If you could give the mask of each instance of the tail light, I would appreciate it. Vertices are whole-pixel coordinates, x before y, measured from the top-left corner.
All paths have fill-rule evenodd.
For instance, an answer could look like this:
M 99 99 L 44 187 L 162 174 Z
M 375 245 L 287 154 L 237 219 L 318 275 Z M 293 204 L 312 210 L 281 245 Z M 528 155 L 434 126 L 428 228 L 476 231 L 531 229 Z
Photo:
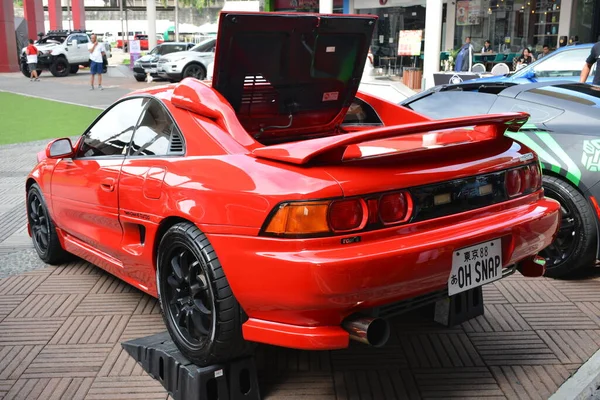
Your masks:
M 399 191 L 376 197 L 371 196 L 337 200 L 298 202 L 283 203 L 276 209 L 263 230 L 264 234 L 289 237 L 324 236 L 330 234 L 353 232 L 371 228 L 376 228 L 409 221 L 412 210 L 412 201 L 408 192 Z
M 397 223 L 405 220 L 408 212 L 408 202 L 406 192 L 396 192 L 388 194 L 382 196 L 379 202 L 379 214 L 381 221 L 385 224 Z
M 539 164 L 536 163 L 512 169 L 506 172 L 505 180 L 506 190 L 509 197 L 513 197 L 537 191 L 542 187 L 542 176 Z
M 330 204 L 328 218 L 329 226 L 335 231 L 349 231 L 358 228 L 362 225 L 364 217 L 363 202 L 361 199 L 352 199 L 348 200 L 334 201 Z

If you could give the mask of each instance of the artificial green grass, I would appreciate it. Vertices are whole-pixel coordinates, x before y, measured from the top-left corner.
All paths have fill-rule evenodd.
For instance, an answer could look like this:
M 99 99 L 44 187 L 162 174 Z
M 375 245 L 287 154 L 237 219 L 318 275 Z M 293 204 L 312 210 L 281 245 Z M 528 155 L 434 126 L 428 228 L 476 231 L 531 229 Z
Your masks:
M 82 134 L 85 130 L 101 112 L 102 110 L 81 106 L 72 105 L 53 101 L 29 97 L 10 93 L 0 92 L 0 145 L 63 137 L 77 136 Z

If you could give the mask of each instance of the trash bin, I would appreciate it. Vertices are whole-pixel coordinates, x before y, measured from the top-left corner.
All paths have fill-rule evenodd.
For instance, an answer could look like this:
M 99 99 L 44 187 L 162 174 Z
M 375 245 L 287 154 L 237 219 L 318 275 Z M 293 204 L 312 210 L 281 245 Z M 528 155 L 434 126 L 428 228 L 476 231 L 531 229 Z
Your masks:
M 422 70 L 418 68 L 405 67 L 403 71 L 403 77 L 402 77 L 404 85 L 411 89 L 420 89 L 421 87 L 422 74 Z

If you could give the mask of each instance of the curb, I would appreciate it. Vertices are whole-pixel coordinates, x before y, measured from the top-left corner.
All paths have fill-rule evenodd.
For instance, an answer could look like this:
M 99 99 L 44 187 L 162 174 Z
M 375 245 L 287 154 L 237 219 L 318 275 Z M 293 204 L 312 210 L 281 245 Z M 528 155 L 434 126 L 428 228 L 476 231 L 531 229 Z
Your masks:
M 582 400 L 591 398 L 593 394 L 597 391 L 600 386 L 600 350 L 598 350 L 592 357 L 580 367 L 574 375 L 573 375 L 565 382 L 559 388 L 548 400 Z

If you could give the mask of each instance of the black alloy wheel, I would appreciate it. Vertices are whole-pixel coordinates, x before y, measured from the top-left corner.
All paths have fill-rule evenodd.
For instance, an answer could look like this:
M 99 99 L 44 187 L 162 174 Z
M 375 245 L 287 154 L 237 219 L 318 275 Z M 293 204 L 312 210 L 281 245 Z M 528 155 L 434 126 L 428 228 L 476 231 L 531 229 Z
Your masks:
M 543 184 L 545 196 L 559 202 L 561 211 L 561 219 L 559 229 L 553 242 L 539 253 L 546 261 L 546 277 L 563 278 L 595 265 L 597 246 L 596 217 L 587 199 L 575 188 L 563 180 L 555 177 L 545 175 Z
M 200 262 L 189 249 L 183 246 L 178 246 L 173 249 L 168 257 L 171 267 L 166 286 L 166 296 L 170 299 L 168 315 L 172 319 L 172 323 L 177 326 L 182 336 L 190 347 L 201 347 L 214 338 L 214 320 L 213 316 L 214 304 L 214 297 L 211 290 L 206 273 Z
M 158 296 L 165 324 L 175 344 L 186 358 L 200 366 L 212 365 L 246 355 L 254 350 L 254 345 L 244 340 L 242 333 L 242 325 L 247 318 L 233 294 L 215 251 L 208 239 L 197 226 L 189 222 L 179 222 L 169 228 L 162 237 L 158 246 L 157 273 Z
M 183 78 L 191 77 L 199 80 L 203 80 L 205 78 L 206 74 L 203 67 L 201 65 L 197 64 L 191 64 L 187 66 L 186 66 L 182 74 Z
M 32 193 L 29 200 L 29 215 L 28 215 L 31 228 L 32 237 L 33 243 L 37 251 L 44 253 L 48 251 L 50 240 L 50 234 L 49 218 L 40 198 L 38 193 Z
M 61 246 L 56 230 L 40 187 L 35 183 L 28 188 L 27 197 L 27 217 L 31 232 L 32 241 L 35 249 L 40 259 L 45 262 L 51 264 L 56 264 L 65 261 L 69 258 L 69 254 Z

